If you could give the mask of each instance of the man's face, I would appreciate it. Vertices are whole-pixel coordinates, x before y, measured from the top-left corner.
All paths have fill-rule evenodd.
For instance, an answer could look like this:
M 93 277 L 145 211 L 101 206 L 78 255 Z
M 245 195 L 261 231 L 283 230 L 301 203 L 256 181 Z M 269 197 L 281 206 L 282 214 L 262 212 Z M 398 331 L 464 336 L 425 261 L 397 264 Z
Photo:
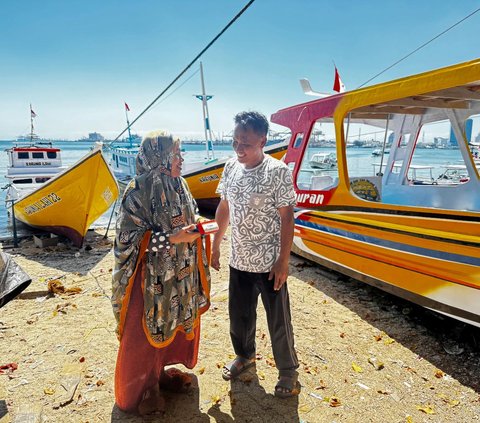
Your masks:
M 233 141 L 233 147 L 239 162 L 245 166 L 245 168 L 252 168 L 258 165 L 263 159 L 263 148 L 266 142 L 266 136 L 257 134 L 250 129 L 245 129 L 238 125 L 234 128 Z
M 184 160 L 181 154 L 180 146 L 178 144 L 174 146 L 173 151 L 171 174 L 172 177 L 177 177 L 181 175 L 182 168 L 182 164 Z

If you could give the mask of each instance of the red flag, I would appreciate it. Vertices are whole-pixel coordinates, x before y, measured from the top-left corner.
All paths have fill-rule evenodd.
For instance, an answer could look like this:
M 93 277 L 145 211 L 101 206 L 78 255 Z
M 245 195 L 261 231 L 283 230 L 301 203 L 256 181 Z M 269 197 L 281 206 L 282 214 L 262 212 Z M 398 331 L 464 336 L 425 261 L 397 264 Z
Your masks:
M 340 93 L 345 91 L 345 86 L 342 81 L 338 72 L 337 68 L 335 66 L 335 78 L 333 88 L 333 90 L 339 93 Z
M 31 117 L 34 118 L 37 116 L 35 112 L 34 112 L 32 108 L 31 109 Z
M 130 111 L 130 109 L 127 103 L 125 101 L 124 105 L 125 103 L 125 107 L 126 111 Z

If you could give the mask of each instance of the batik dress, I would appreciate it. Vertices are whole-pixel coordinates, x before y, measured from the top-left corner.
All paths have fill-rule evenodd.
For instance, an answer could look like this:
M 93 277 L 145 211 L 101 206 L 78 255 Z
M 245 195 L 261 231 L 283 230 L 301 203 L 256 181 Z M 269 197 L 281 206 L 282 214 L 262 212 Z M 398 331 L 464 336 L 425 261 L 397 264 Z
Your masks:
M 147 171 L 139 175 L 130 183 L 125 192 L 117 221 L 116 237 L 114 246 L 115 262 L 112 287 L 112 304 L 117 323 L 117 334 L 120 341 L 115 380 L 116 403 L 119 407 L 126 410 L 136 408 L 146 389 L 157 383 L 165 365 L 181 363 L 188 368 L 193 368 L 197 360 L 200 330 L 200 315 L 209 308 L 210 278 L 206 253 L 201 237 L 194 243 L 169 243 L 169 237 L 183 227 L 196 222 L 196 205 L 183 178 L 179 177 L 174 178 L 160 168 Z

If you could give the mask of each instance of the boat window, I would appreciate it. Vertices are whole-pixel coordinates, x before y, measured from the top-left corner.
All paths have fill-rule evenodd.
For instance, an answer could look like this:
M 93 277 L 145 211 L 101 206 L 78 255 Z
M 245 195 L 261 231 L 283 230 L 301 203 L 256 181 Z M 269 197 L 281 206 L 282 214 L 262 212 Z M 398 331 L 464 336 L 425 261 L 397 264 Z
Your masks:
M 49 177 L 36 177 L 35 180 L 36 183 L 43 183 L 49 180 L 51 178 Z
M 120 156 L 119 157 L 120 162 L 127 164 L 128 163 L 128 159 L 126 157 Z
M 408 113 L 408 108 L 400 110 L 396 105 L 389 106 L 361 108 L 353 111 L 348 126 L 345 130 L 347 166 L 347 172 L 352 194 L 366 200 L 393 204 L 445 208 L 458 208 L 467 197 L 466 190 L 474 189 L 472 178 L 478 184 L 480 163 L 480 115 L 471 115 L 472 111 L 459 107 L 450 109 L 430 108 L 418 109 Z M 387 107 L 396 111 L 388 114 L 383 111 Z M 442 103 L 430 103 L 436 106 Z
M 338 175 L 337 160 L 335 152 L 334 129 L 333 123 L 317 121 L 314 125 L 307 141 L 307 145 L 297 177 L 297 186 L 300 190 L 321 191 L 329 190 L 336 187 L 338 183 Z M 296 145 L 299 136 L 304 134 L 297 134 L 294 145 Z
M 44 156 L 43 152 L 32 152 L 32 158 L 36 159 L 40 159 L 44 158 Z
M 49 151 L 48 153 L 47 151 L 47 158 L 52 159 L 53 159 L 57 158 L 57 154 L 58 153 Z
M 302 133 L 297 133 L 295 137 L 295 142 L 294 140 L 293 148 L 298 148 L 302 143 L 304 134 Z
M 29 157 L 29 153 L 27 152 L 18 152 L 18 158 L 21 159 L 28 159 Z
M 384 123 L 372 122 L 371 125 L 368 121 L 352 118 L 346 118 L 344 127 L 346 144 L 346 149 L 347 169 L 351 190 L 357 196 L 365 200 L 374 201 L 378 202 L 381 198 L 381 181 L 382 173 L 388 160 L 388 156 L 392 142 L 392 131 L 388 129 Z
M 28 178 L 24 178 L 26 179 L 17 179 L 12 182 L 15 184 L 30 184 L 32 183 L 32 179 Z
M 406 183 L 416 185 L 423 185 L 432 186 L 448 184 L 452 187 L 461 184 L 468 182 L 469 178 L 463 157 L 449 119 L 443 119 L 438 121 L 424 124 L 421 128 L 416 142 L 413 148 L 412 158 L 407 177 Z

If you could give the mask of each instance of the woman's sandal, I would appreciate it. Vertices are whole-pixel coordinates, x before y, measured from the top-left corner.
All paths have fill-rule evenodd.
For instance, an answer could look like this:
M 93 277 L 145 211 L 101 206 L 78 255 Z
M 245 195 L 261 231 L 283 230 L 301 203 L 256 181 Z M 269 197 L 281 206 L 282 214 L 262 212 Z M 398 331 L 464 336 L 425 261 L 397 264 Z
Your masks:
M 189 393 L 192 389 L 192 383 L 193 379 L 191 375 L 176 368 L 170 368 L 162 373 L 159 383 L 160 389 L 176 393 Z
M 275 396 L 283 399 L 288 398 L 299 395 L 301 386 L 298 380 L 298 372 L 294 370 L 280 370 L 277 385 L 276 383 L 274 394 Z
M 243 357 L 237 356 L 233 361 L 223 367 L 222 372 L 222 378 L 227 381 L 237 378 L 241 374 L 251 367 L 255 365 L 255 358 L 248 359 Z

